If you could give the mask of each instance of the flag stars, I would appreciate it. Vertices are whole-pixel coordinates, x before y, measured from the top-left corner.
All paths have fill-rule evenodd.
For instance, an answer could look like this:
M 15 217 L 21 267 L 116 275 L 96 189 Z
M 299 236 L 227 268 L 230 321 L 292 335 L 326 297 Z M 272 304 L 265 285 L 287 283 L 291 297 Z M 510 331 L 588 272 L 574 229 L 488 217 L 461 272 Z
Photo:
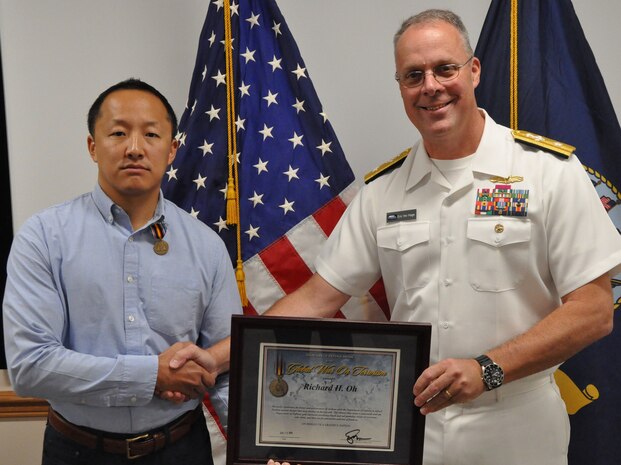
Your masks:
M 241 130 L 245 130 L 245 119 L 242 119 L 238 114 L 238 116 L 235 122 L 236 127 L 238 132 Z
M 274 104 L 278 104 L 276 97 L 278 96 L 278 93 L 272 94 L 271 90 L 268 90 L 268 95 L 262 98 L 267 101 L 267 106 L 269 107 L 272 103 Z
M 282 69 L 281 64 L 282 58 L 278 60 L 274 54 L 273 57 L 272 61 L 268 62 L 272 67 L 272 72 L 275 72 L 276 69 Z
M 210 121 L 212 121 L 214 119 L 220 119 L 219 116 L 219 110 L 220 112 L 221 108 L 214 108 L 214 106 L 212 104 L 211 107 L 209 111 L 205 112 L 210 117 Z
M 168 181 L 170 181 L 173 179 L 177 180 L 178 179 L 176 175 L 178 169 L 173 168 L 172 164 L 169 169 L 166 173 L 168 176 Z
M 304 105 L 305 101 L 299 101 L 296 97 L 296 103 L 292 105 L 296 110 L 296 114 L 299 114 L 300 111 L 304 111 L 305 113 Z
M 321 150 L 322 154 L 322 156 L 324 156 L 326 152 L 332 152 L 330 148 L 330 146 L 332 142 L 325 142 L 322 138 L 322 144 L 316 147 L 317 149 Z
M 204 142 L 202 146 L 198 147 L 198 148 L 202 150 L 203 154 L 203 158 L 207 153 L 212 154 L 213 154 L 212 149 L 214 143 L 208 143 L 205 139 Z
M 307 78 L 306 74 L 305 76 L 306 68 L 301 68 L 300 64 L 297 64 L 297 66 L 296 70 L 293 70 L 292 73 L 296 75 L 298 80 L 302 77 Z
M 228 183 L 225 183 L 224 188 L 219 190 L 219 192 L 223 193 L 224 200 L 225 199 L 226 199 L 228 187 Z
M 199 173 L 196 179 L 193 180 L 193 181 L 196 185 L 198 191 L 201 187 L 204 188 L 205 188 L 205 183 L 206 177 L 202 177 L 200 173 Z
M 217 82 L 216 87 L 220 85 L 221 84 L 226 84 L 226 74 L 222 74 L 220 70 L 219 69 L 217 75 L 212 76 L 212 80 L 213 79 Z
M 187 135 L 186 133 L 179 133 L 177 138 L 176 136 L 176 138 L 180 147 L 186 144 L 185 143 L 185 142 Z
M 281 23 L 276 23 L 276 21 L 273 21 L 273 27 L 271 28 L 274 32 L 275 33 L 275 37 L 277 37 L 279 34 L 282 35 L 282 33 L 280 30 Z
M 231 16 L 231 17 L 236 14 L 239 16 L 238 7 L 239 9 L 239 4 L 237 4 L 233 1 L 230 6 Z
M 244 96 L 245 95 L 250 96 L 250 94 L 249 90 L 251 86 L 250 84 L 246 85 L 242 79 L 241 85 L 238 89 L 240 90 L 241 94 L 240 98 L 243 98 Z
M 217 11 L 219 11 L 222 7 L 223 9 L 224 4 L 224 0 L 214 0 L 213 3 L 216 7 L 217 5 Z
M 193 207 L 191 207 L 191 211 L 189 212 L 191 216 L 197 219 L 198 219 L 198 214 L 199 216 L 200 211 L 195 211 Z
M 202 73 L 202 80 L 203 82 L 205 78 L 207 73 L 207 68 L 205 64 L 204 69 Z
M 263 135 L 263 140 L 265 141 L 268 137 L 273 138 L 273 136 L 271 133 L 273 129 L 273 127 L 268 127 L 266 126 L 268 125 L 264 124 L 263 130 L 257 131 Z
M 262 200 L 264 194 L 257 194 L 256 191 L 253 191 L 253 196 L 247 199 L 253 202 L 253 208 L 254 208 L 259 204 L 263 205 L 264 204 Z
M 213 224 L 213 225 L 218 227 L 218 232 L 220 232 L 224 229 L 228 230 L 228 227 L 225 220 L 220 216 L 218 221 L 214 223 Z
M 283 209 L 283 214 L 285 215 L 289 212 L 295 212 L 295 210 L 293 208 L 294 201 L 289 202 L 286 197 L 285 199 L 284 197 L 284 203 L 278 206 Z
M 215 31 L 212 31 L 210 38 L 209 37 L 208 41 L 210 45 L 210 49 L 215 42 L 216 36 Z
M 260 15 L 261 14 L 255 15 L 254 12 L 251 12 L 251 16 L 245 20 L 250 23 L 250 29 L 253 30 L 251 29 L 255 26 L 260 26 L 259 21 L 258 22 Z
M 329 183 L 328 182 L 330 176 L 324 176 L 321 172 L 320 174 L 320 178 L 316 179 L 315 178 L 315 182 L 319 183 L 320 189 L 321 190 L 324 186 L 326 187 L 330 187 Z
M 303 135 L 297 135 L 297 132 L 294 131 L 292 138 L 288 139 L 293 145 L 293 149 L 295 149 L 298 145 L 303 146 L 305 145 L 302 142 Z
M 256 61 L 254 57 L 254 55 L 256 52 L 256 50 L 251 51 L 247 46 L 246 49 L 245 53 L 241 54 L 241 56 L 245 58 L 246 62 L 244 63 L 248 64 L 249 61 Z
M 323 111 L 318 114 L 323 117 L 323 120 L 325 124 L 328 120 L 328 117 L 326 113 L 322 110 Z
M 231 38 L 231 40 L 230 47 L 232 51 L 234 49 L 233 45 L 235 38 Z M 221 41 L 219 42 L 224 46 L 226 46 L 226 39 L 225 39 Z
M 259 160 L 257 164 L 253 165 L 257 170 L 257 175 L 264 171 L 267 173 L 268 172 L 267 165 L 269 161 L 262 161 L 262 159 L 260 157 Z
M 260 238 L 260 234 L 259 236 L 258 231 L 261 228 L 259 227 L 253 227 L 252 224 L 249 224 L 249 229 L 246 231 L 244 232 L 249 235 L 248 240 L 250 241 L 255 237 Z
M 288 171 L 283 172 L 287 177 L 288 175 L 288 181 L 290 182 L 293 178 L 298 179 L 297 173 L 299 170 L 299 168 L 293 169 L 290 164 L 288 168 Z

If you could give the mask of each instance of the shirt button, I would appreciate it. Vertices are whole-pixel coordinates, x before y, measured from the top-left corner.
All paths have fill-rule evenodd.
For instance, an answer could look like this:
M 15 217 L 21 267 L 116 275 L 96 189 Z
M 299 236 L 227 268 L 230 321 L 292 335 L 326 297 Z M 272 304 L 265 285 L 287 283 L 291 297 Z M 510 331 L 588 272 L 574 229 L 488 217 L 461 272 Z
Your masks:
M 110 224 L 112 224 L 114 220 L 113 217 L 114 216 L 109 216 L 107 219 Z
M 134 322 L 135 321 L 135 317 L 133 315 L 129 315 L 128 317 L 128 321 L 130 322 Z
M 501 224 L 496 224 L 494 228 L 494 231 L 499 234 L 504 232 L 504 226 Z
M 449 323 L 445 321 L 441 322 L 441 327 L 444 329 L 448 329 L 449 327 Z
M 134 280 L 133 276 L 129 275 L 127 278 L 127 282 L 129 283 L 133 283 L 134 281 Z
M 131 396 L 130 402 L 132 403 L 136 403 L 137 399 L 134 395 L 132 398 Z
M 446 286 L 450 286 L 452 283 L 453 282 L 452 279 L 448 278 L 443 280 L 443 285 Z
M 129 242 L 133 242 L 134 241 L 134 237 L 132 236 L 131 235 L 128 239 Z

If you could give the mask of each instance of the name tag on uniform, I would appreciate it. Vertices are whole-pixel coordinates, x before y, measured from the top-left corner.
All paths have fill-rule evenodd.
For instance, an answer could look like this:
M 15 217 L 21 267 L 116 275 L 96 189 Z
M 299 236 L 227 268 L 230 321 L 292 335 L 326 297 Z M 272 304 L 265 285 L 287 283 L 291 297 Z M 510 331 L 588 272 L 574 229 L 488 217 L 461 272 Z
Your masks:
M 388 212 L 386 215 L 386 223 L 392 223 L 411 220 L 416 220 L 417 212 L 416 208 L 415 209 L 407 210 L 395 212 Z

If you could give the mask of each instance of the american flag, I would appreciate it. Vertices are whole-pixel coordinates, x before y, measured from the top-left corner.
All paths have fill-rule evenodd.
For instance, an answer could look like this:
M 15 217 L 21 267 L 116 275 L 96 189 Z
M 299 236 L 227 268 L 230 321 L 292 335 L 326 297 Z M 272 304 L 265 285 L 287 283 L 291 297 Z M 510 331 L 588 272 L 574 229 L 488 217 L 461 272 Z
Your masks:
M 239 228 L 246 292 L 250 303 L 244 308 L 245 314 L 260 314 L 269 308 L 275 301 L 298 288 L 312 275 L 314 259 L 319 249 L 338 221 L 355 190 L 352 186 L 354 177 L 330 122 L 318 98 L 299 50 L 275 1 L 271 0 L 242 0 L 225 5 L 223 0 L 210 2 L 201 36 L 186 109 L 179 123 L 177 156 L 164 179 L 162 188 L 165 196 L 214 229 L 227 245 L 233 264 L 237 262 L 237 237 Z M 239 177 L 239 225 L 226 224 L 226 196 L 229 173 L 227 128 L 227 84 L 231 78 L 234 83 L 234 127 Z M 353 299 L 341 309 L 339 316 L 367 320 L 387 320 L 388 310 L 382 287 L 379 283 L 365 299 Z M 232 76 L 225 71 L 225 14 L 230 14 L 233 52 Z

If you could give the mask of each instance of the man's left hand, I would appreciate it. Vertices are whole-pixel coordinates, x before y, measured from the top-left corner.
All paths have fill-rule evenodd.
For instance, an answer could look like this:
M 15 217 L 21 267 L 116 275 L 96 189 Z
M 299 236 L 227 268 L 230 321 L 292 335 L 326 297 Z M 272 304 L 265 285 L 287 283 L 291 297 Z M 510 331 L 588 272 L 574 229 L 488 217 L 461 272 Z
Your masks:
M 457 403 L 463 403 L 473 400 L 486 391 L 481 376 L 481 367 L 475 359 L 445 359 L 429 367 L 423 372 L 414 385 L 413 392 L 415 398 L 414 402 L 423 415 L 438 411 L 450 405 Z

